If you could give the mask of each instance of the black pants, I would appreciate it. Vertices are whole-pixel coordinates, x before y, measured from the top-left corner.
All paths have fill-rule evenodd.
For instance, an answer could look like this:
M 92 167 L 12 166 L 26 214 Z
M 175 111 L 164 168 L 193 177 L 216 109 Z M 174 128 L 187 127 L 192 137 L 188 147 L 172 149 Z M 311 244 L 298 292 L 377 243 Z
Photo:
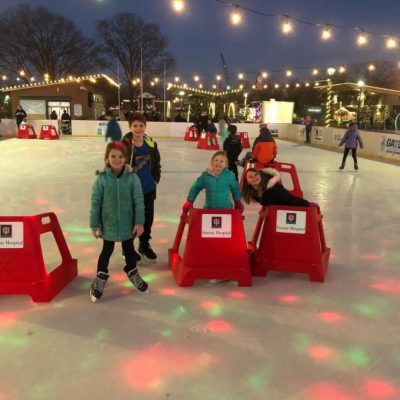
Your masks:
M 139 238 L 141 245 L 147 245 L 151 238 L 151 229 L 153 224 L 154 216 L 154 203 L 156 196 L 156 190 L 144 194 L 144 211 L 145 215 L 144 232 Z
M 109 261 L 114 249 L 115 242 L 111 241 L 103 240 L 103 248 L 98 260 L 97 272 L 102 272 L 108 274 L 108 269 Z M 121 243 L 124 254 L 126 265 L 123 270 L 128 274 L 132 270 L 136 268 L 136 259 L 134 253 L 133 239 L 129 239 Z
M 305 128 L 306 136 L 306 142 L 310 143 L 310 139 L 311 133 L 312 128 L 310 126 L 309 128 L 307 127 Z
M 355 164 L 357 164 L 356 150 L 358 150 L 355 148 L 345 148 L 344 151 L 343 159 L 342 161 L 342 165 L 345 165 L 346 160 L 349 152 L 352 151 L 352 156 Z
M 235 161 L 236 160 L 228 160 L 228 169 L 233 172 L 236 178 L 237 181 L 238 179 L 238 170 L 237 165 Z

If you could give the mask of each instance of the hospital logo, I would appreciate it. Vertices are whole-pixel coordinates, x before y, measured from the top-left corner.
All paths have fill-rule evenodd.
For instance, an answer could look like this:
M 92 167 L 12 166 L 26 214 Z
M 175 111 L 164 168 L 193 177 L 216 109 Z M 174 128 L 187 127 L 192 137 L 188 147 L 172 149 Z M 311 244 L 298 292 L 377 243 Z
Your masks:
M 12 225 L 0 225 L 0 238 L 11 238 L 12 236 Z
M 222 219 L 221 217 L 214 216 L 211 220 L 212 229 L 221 229 L 222 227 Z
M 296 224 L 296 213 L 287 213 L 286 216 L 286 223 L 289 224 Z

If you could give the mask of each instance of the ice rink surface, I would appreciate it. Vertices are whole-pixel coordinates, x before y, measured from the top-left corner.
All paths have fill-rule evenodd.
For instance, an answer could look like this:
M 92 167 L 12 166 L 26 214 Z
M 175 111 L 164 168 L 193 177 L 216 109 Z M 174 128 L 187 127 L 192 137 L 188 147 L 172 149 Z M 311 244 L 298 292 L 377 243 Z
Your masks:
M 206 168 L 213 151 L 195 150 L 195 143 L 158 139 L 162 160 L 162 176 L 158 191 L 152 246 L 158 255 L 158 263 L 138 267 L 150 286 L 150 293 L 142 294 L 133 288 L 123 272 L 124 263 L 117 245 L 110 264 L 111 277 L 101 300 L 93 305 L 89 300 L 88 291 L 95 272 L 102 241 L 91 238 L 88 224 L 91 188 L 95 170 L 103 167 L 105 142 L 98 138 L 73 138 L 59 141 L 20 140 L 12 139 L 0 142 L 0 215 L 30 215 L 53 211 L 57 214 L 73 257 L 78 259 L 79 276 L 50 303 L 34 304 L 28 296 L 0 296 L 0 400 L 66 399 L 213 400 L 349 400 L 400 399 L 400 211 L 399 166 L 359 158 L 359 172 L 353 171 L 350 156 L 345 171 L 339 172 L 341 154 L 278 140 L 278 160 L 296 164 L 305 199 L 319 203 L 324 216 L 324 227 L 327 244 L 332 250 L 326 283 L 311 283 L 306 276 L 272 272 L 265 278 L 254 278 L 252 288 L 241 288 L 232 282 L 216 284 L 200 281 L 190 288 L 178 288 L 168 267 L 167 251 L 174 241 L 182 204 L 193 181 Z M 48 269 L 60 262 L 49 233 L 42 240 Z M 246 206 L 244 221 L 247 237 L 251 238 L 259 206 Z M 199 197 L 195 205 L 201 207 L 203 197 Z

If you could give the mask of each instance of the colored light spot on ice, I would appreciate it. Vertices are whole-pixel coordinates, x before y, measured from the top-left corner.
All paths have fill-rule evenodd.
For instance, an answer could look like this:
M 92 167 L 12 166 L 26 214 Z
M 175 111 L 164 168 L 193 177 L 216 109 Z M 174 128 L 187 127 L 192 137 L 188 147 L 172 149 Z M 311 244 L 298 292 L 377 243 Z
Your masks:
M 281 295 L 283 296 L 279 296 L 279 301 L 286 304 L 291 304 L 298 303 L 300 300 L 298 296 L 292 295 Z
M 37 198 L 35 202 L 36 202 L 37 205 L 46 205 L 50 202 L 46 199 L 42 198 Z
M 236 299 L 241 299 L 246 298 L 246 294 L 242 292 L 238 291 L 233 291 L 229 293 L 229 296 Z
M 323 360 L 327 359 L 331 357 L 333 353 L 333 351 L 331 348 L 322 346 L 313 346 L 308 350 L 308 354 L 310 358 L 317 360 Z
M 309 395 L 309 400 L 361 400 L 348 393 L 338 385 L 330 383 L 321 382 L 313 385 L 307 391 Z
M 152 282 L 156 279 L 156 274 L 152 273 L 148 273 L 143 275 L 142 274 L 143 281 L 144 279 L 147 283 Z
M 201 307 L 208 311 L 209 314 L 213 316 L 219 316 L 221 313 L 222 315 L 222 307 L 220 306 L 216 303 L 212 301 L 204 301 L 201 303 Z
M 344 317 L 339 313 L 330 311 L 328 312 L 322 312 L 320 313 L 320 317 L 322 321 L 328 323 L 332 323 L 339 322 L 344 320 Z
M 378 255 L 374 253 L 366 253 L 368 254 L 364 254 L 359 257 L 363 260 L 368 261 L 376 261 L 380 259 L 381 257 Z
M 374 379 L 370 379 L 366 381 L 363 387 L 365 391 L 368 395 L 374 399 L 389 399 L 394 398 L 395 390 L 392 384 L 388 382 L 382 380 Z M 396 396 L 396 400 L 400 397 Z
M 110 275 L 111 281 L 116 282 L 124 282 L 128 279 L 126 274 L 124 273 L 114 273 Z
M 206 324 L 207 328 L 211 331 L 220 332 L 228 332 L 232 331 L 233 328 L 231 324 L 225 321 L 221 320 L 213 320 L 215 321 L 211 321 Z
M 6 327 L 12 325 L 17 319 L 17 313 L 13 312 L 4 312 L 0 313 L 0 327 Z
M 176 291 L 176 289 L 170 288 L 164 288 L 159 290 L 159 293 L 166 296 L 173 296 L 177 294 Z
M 346 359 L 354 366 L 358 366 L 360 367 L 368 364 L 369 362 L 369 358 L 362 348 L 358 347 L 353 347 L 346 355 Z

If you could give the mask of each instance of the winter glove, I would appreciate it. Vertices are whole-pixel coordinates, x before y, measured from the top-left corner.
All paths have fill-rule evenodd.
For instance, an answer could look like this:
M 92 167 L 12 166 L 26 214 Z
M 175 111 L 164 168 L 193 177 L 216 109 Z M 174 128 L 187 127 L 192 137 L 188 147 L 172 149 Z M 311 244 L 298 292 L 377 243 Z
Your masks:
M 234 202 L 234 206 L 235 210 L 239 210 L 242 214 L 244 211 L 244 207 L 240 200 L 235 200 Z
M 193 209 L 193 202 L 187 200 L 187 202 L 186 200 L 182 207 L 182 210 L 187 213 L 192 207 Z

